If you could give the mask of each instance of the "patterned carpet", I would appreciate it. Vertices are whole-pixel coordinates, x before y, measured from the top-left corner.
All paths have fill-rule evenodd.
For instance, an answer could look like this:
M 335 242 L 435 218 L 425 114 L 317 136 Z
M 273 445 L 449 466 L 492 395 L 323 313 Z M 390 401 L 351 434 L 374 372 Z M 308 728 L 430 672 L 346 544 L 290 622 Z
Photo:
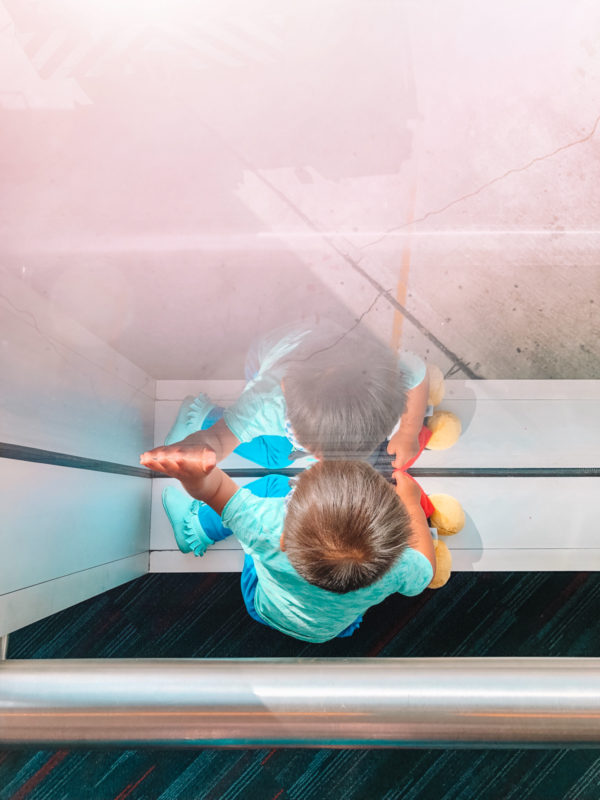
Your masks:
M 150 575 L 99 596 L 10 635 L 9 658 L 243 657 L 296 656 L 600 656 L 600 573 L 458 573 L 443 591 L 428 591 L 415 598 L 391 597 L 370 612 L 354 637 L 318 645 L 297 642 L 250 620 L 243 609 L 237 575 L 221 574 Z M 5 751 L 0 753 L 0 800 L 126 800 L 232 800 L 236 798 L 267 800 L 473 800 L 600 800 L 600 750 L 439 750 L 431 749 L 349 750 L 99 750 Z

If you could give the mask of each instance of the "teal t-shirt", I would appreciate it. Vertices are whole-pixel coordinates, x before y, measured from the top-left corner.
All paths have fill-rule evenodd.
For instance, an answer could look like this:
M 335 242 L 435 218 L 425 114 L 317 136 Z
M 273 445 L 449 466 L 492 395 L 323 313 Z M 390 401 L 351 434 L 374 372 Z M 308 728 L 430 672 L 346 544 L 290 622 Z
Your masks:
M 227 426 L 240 442 L 248 442 L 257 437 L 267 435 L 289 437 L 289 430 L 286 426 L 287 416 L 286 401 L 280 384 L 284 377 L 285 365 L 281 365 L 281 359 L 293 351 L 311 331 L 291 326 L 262 338 L 255 346 L 254 357 L 258 371 L 257 375 L 249 382 L 236 402 L 224 411 L 224 419 Z M 423 361 L 415 354 L 406 351 L 400 354 L 398 364 L 404 375 L 407 390 L 414 388 L 422 382 L 426 374 L 426 367 Z
M 239 489 L 227 503 L 222 513 L 222 522 L 236 536 L 245 552 L 253 558 L 258 578 L 255 600 L 256 611 L 271 626 L 293 637 L 310 642 L 323 642 L 334 638 L 370 607 L 377 604 L 394 592 L 410 596 L 417 595 L 429 585 L 433 576 L 433 569 L 428 559 L 418 551 L 408 547 L 388 572 L 375 583 L 365 588 L 343 594 L 333 593 L 310 584 L 297 573 L 279 546 L 286 512 L 286 498 L 258 498 L 246 489 Z

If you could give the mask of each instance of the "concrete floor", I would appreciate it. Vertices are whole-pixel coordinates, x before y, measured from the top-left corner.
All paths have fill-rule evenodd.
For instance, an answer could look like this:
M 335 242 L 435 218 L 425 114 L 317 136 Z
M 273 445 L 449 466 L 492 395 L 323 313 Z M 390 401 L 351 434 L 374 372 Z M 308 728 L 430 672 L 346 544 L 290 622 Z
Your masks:
M 486 378 L 600 378 L 600 172 L 597 92 L 599 7 L 588 0 L 491 4 L 465 0 L 414 3 L 402 0 L 378 5 L 377 15 L 365 1 L 276 5 L 265 1 L 217 3 L 211 11 L 184 0 L 143 19 L 126 4 L 89 18 L 84 7 L 50 2 L 44 16 L 23 0 L 0 1 L 0 34 L 5 42 L 0 63 L 1 232 L 3 265 L 156 378 L 239 378 L 248 341 L 256 333 L 288 320 L 330 316 L 349 326 L 359 317 L 391 345 L 411 348 L 458 376 L 473 374 Z

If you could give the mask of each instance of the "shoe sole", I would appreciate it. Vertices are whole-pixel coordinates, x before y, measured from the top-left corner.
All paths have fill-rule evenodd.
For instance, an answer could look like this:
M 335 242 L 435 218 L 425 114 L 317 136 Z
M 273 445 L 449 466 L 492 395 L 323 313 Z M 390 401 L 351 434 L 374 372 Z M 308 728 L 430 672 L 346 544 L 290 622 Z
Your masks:
M 191 552 L 191 548 L 183 538 L 184 545 L 182 546 L 176 532 L 175 524 L 167 506 L 166 499 L 169 491 L 169 487 L 167 487 L 163 490 L 161 498 L 164 510 L 170 522 L 175 540 L 180 551 L 184 553 L 188 553 Z

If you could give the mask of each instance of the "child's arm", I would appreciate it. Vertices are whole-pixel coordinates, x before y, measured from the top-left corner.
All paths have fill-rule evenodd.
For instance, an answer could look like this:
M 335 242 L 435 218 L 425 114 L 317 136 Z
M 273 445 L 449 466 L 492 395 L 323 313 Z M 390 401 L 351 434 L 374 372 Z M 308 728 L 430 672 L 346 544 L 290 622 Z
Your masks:
M 406 508 L 411 520 L 412 536 L 409 546 L 423 554 L 431 563 L 435 574 L 436 564 L 435 552 L 432 536 L 424 513 L 420 504 L 421 490 L 417 483 L 405 473 L 398 472 L 394 474 L 396 481 L 396 492 Z
M 221 419 L 209 428 L 191 434 L 182 440 L 171 445 L 158 447 L 143 454 L 144 457 L 148 456 L 150 461 L 156 463 L 158 459 L 170 459 L 179 447 L 201 449 L 215 452 L 215 464 L 221 461 L 228 455 L 240 444 L 240 440 L 232 433 L 223 419 Z M 152 469 L 157 469 L 152 463 L 142 463 Z
M 196 447 L 209 447 L 215 451 L 217 464 L 221 461 L 233 451 L 241 442 L 231 431 L 223 418 L 222 418 L 208 429 L 196 432 L 185 438 L 182 443 Z
M 183 442 L 144 453 L 140 457 L 140 464 L 179 480 L 186 491 L 193 497 L 207 504 L 220 515 L 226 504 L 239 489 L 238 485 L 222 470 L 214 466 L 216 461 L 214 451 L 204 446 L 187 445 Z
M 399 428 L 390 439 L 387 449 L 388 454 L 395 456 L 391 466 L 399 469 L 418 453 L 420 448 L 418 440 L 419 433 L 423 425 L 423 421 L 428 404 L 429 386 L 429 381 L 427 373 L 423 380 L 416 386 L 407 392 L 407 398 L 406 409 L 400 420 Z
M 283 420 L 279 419 L 282 405 L 285 406 L 279 378 L 267 374 L 249 382 L 234 404 L 224 410 L 223 417 L 207 429 L 194 432 L 173 445 L 181 445 L 211 448 L 215 453 L 218 464 L 243 442 L 249 442 L 255 437 L 267 435 L 283 435 Z M 164 455 L 166 448 L 160 447 L 149 452 L 154 455 Z

